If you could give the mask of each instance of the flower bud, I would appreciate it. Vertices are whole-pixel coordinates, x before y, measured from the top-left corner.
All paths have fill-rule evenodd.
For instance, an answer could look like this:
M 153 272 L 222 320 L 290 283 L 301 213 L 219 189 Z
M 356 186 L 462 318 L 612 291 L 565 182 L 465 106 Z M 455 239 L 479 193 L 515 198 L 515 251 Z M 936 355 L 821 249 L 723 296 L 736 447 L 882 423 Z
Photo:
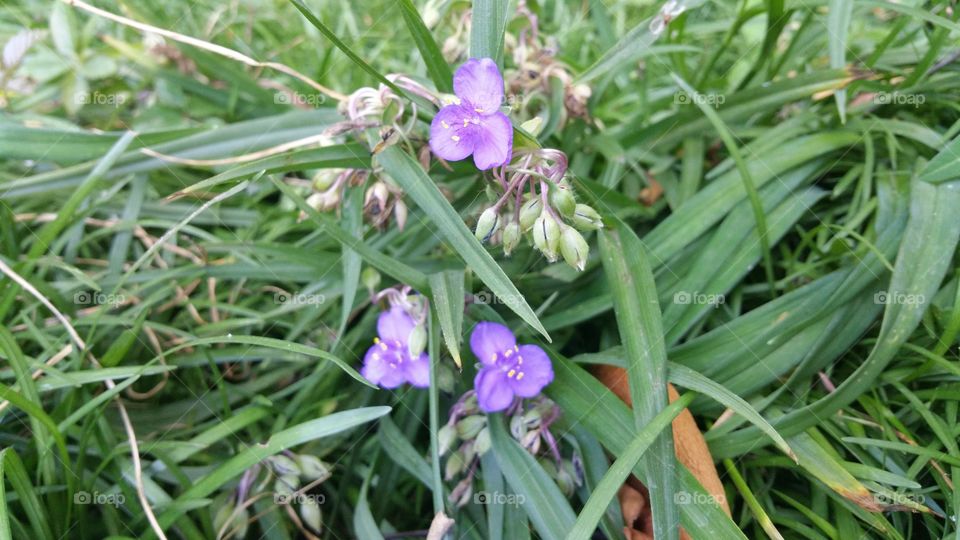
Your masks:
M 542 130 L 543 126 L 543 119 L 539 116 L 531 119 L 521 124 L 521 129 L 522 129 L 531 135 L 535 137 L 539 135 Z
M 299 475 L 301 471 L 294 460 L 282 454 L 278 454 L 268 458 L 268 462 L 277 475 Z
M 513 438 L 519 441 L 523 439 L 527 432 L 527 426 L 522 417 L 520 416 L 512 416 L 510 422 L 510 431 Z
M 397 226 L 398 230 L 402 232 L 405 226 L 406 221 L 408 216 L 408 209 L 404 202 L 398 197 L 395 203 L 393 211 Z
M 445 425 L 439 429 L 437 433 L 438 443 L 438 450 L 440 455 L 443 455 L 447 453 L 457 441 L 457 432 L 454 426 L 449 425 Z
M 308 481 L 314 481 L 322 478 L 326 479 L 331 475 L 330 466 L 315 456 L 305 454 L 296 456 L 296 462 L 299 467 L 301 476 Z
M 334 182 L 339 174 L 336 170 L 328 169 L 321 169 L 312 177 L 312 186 L 317 191 L 326 191 Z
M 294 493 L 299 488 L 299 477 L 295 475 L 284 475 L 277 478 L 274 483 L 274 491 L 277 497 L 283 500 L 287 500 L 291 499 Z
M 551 263 L 557 261 L 557 250 L 560 239 L 560 230 L 558 222 L 551 216 L 547 213 L 543 212 L 534 224 L 533 236 L 535 245 Z
M 528 231 L 542 212 L 542 203 L 539 197 L 534 197 L 525 202 L 521 207 L 520 216 L 520 225 L 521 231 Z
M 570 218 L 574 215 L 576 207 L 576 201 L 571 188 L 566 183 L 558 183 L 551 186 L 549 194 L 550 203 L 564 218 Z
M 474 445 L 474 449 L 477 454 L 483 456 L 491 447 L 491 441 L 489 429 L 488 427 L 484 427 L 477 435 Z
M 427 332 L 424 324 L 420 323 L 415 326 L 409 335 L 408 340 L 408 348 L 411 358 L 418 358 L 425 349 L 427 342 Z
M 445 480 L 450 481 L 460 473 L 464 469 L 465 465 L 462 453 L 458 451 L 451 454 L 446 463 L 445 468 Z
M 375 291 L 379 286 L 381 279 L 380 273 L 374 268 L 368 266 L 363 269 L 361 273 L 361 281 L 368 290 Z
M 571 220 L 574 226 L 578 229 L 584 231 L 589 231 L 603 228 L 602 220 L 597 211 L 590 206 L 585 204 L 577 204 Z
M 300 504 L 299 513 L 303 520 L 304 524 L 308 526 L 313 532 L 319 533 L 322 529 L 322 512 L 318 502 L 314 498 L 308 497 L 304 497 Z
M 521 233 L 519 224 L 515 222 L 510 222 L 504 229 L 502 239 L 504 254 L 509 256 L 519 243 Z
M 482 242 L 486 242 L 498 229 L 500 219 L 496 208 L 490 207 L 485 210 L 479 217 L 476 228 L 475 233 L 476 238 Z
M 560 250 L 566 262 L 572 267 L 580 271 L 584 270 L 589 251 L 589 247 L 582 235 L 572 227 L 566 226 L 563 231 L 560 243 Z
M 340 192 L 334 189 L 322 192 L 314 193 L 309 196 L 306 201 L 307 205 L 319 212 L 327 211 L 336 207 L 340 201 Z
M 540 431 L 533 431 L 527 432 L 521 440 L 521 445 L 528 450 L 531 454 L 536 455 L 539 451 L 541 443 Z
M 562 493 L 567 497 L 571 497 L 575 489 L 575 481 L 572 475 L 567 471 L 565 467 L 561 467 L 557 472 L 555 479 Z
M 469 416 L 457 422 L 456 426 L 457 434 L 461 440 L 468 441 L 473 439 L 486 424 L 485 416 L 475 415 L 473 416 Z

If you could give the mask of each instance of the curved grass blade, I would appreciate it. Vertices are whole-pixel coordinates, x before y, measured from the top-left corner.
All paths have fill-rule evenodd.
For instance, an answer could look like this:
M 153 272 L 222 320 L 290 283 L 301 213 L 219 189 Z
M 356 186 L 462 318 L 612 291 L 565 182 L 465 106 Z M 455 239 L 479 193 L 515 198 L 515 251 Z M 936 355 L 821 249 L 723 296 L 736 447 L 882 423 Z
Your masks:
M 301 0 L 289 0 L 300 11 L 303 16 L 350 59 L 360 68 L 401 96 L 409 98 L 405 91 L 368 64 L 361 58 L 348 46 L 335 35 L 323 22 L 319 20 Z
M 668 432 L 672 421 L 693 400 L 693 395 L 687 394 L 674 401 L 655 416 L 653 420 L 636 433 L 632 441 L 618 457 L 593 491 L 580 513 L 573 527 L 567 536 L 567 540 L 589 539 L 598 525 L 607 508 L 640 460 L 644 453 L 664 430 Z
M 930 160 L 920 174 L 920 180 L 929 183 L 936 184 L 960 178 L 960 135 L 944 147 L 939 153 Z
M 464 271 L 445 271 L 429 275 L 433 303 L 444 339 L 444 341 L 458 368 L 462 369 L 462 363 L 459 348 L 462 332 L 462 325 L 465 300 Z
M 20 500 L 34 533 L 38 539 L 54 539 L 44 508 L 37 497 L 24 464 L 12 448 L 8 447 L 0 450 L 0 539 L 12 539 L 4 480 L 8 479 Z
M 549 341 L 551 338 L 527 302 L 504 272 L 466 226 L 458 213 L 445 198 L 436 185 L 413 158 L 396 146 L 392 146 L 379 153 L 376 157 L 385 170 L 417 204 L 436 225 L 441 236 L 446 239 L 469 267 L 495 295 L 504 300 L 517 300 L 506 303 L 513 311 Z
M 828 44 L 830 63 L 831 68 L 837 69 L 844 68 L 846 61 L 846 54 L 847 36 L 853 9 L 853 0 L 830 0 L 827 25 L 828 35 Z M 836 90 L 834 94 L 841 123 L 846 123 L 846 90 L 841 88 Z

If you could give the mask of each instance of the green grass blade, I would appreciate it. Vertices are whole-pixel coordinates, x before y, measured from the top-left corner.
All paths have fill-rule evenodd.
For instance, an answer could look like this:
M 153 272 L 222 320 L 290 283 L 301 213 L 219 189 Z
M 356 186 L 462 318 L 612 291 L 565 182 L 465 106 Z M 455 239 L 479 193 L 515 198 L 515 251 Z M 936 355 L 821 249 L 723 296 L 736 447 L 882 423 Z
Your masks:
M 845 67 L 848 29 L 851 21 L 853 8 L 853 0 L 830 0 L 827 25 L 829 55 L 831 68 L 839 69 Z M 844 88 L 836 90 L 834 94 L 841 123 L 846 123 L 846 92 Z
M 500 467 L 510 486 L 519 494 L 524 495 L 522 507 L 542 538 L 562 538 L 575 522 L 575 515 L 568 501 L 554 482 L 530 454 L 511 438 L 504 425 L 502 415 L 488 415 L 492 447 Z
M 453 93 L 452 80 L 453 74 L 431 32 L 425 25 L 412 0 L 399 0 L 399 7 L 409 30 L 420 52 L 426 66 L 429 75 L 438 90 L 447 93 Z
M 600 235 L 600 249 L 605 273 L 611 292 L 619 331 L 627 359 L 627 374 L 633 406 L 635 429 L 640 430 L 668 405 L 666 355 L 660 309 L 654 280 L 646 249 L 630 228 L 621 223 L 616 228 L 603 230 Z M 679 538 L 679 513 L 673 499 L 675 488 L 675 462 L 672 434 L 668 433 L 656 440 L 647 459 L 643 463 L 645 485 L 649 488 L 656 537 L 666 539 Z
M 459 369 L 462 365 L 459 347 L 461 339 L 465 298 L 464 275 L 463 271 L 446 271 L 429 275 L 433 303 L 446 346 Z
M 509 0 L 473 0 L 472 7 L 470 45 L 470 57 L 475 58 L 490 58 L 499 64 L 501 64 L 505 28 L 508 17 Z

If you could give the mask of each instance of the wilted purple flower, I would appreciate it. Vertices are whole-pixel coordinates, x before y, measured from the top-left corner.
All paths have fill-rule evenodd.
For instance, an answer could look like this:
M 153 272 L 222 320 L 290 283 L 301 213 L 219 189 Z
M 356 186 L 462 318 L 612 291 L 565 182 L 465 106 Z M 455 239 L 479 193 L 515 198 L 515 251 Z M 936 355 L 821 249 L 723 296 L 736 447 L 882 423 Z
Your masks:
M 504 94 L 504 82 L 495 62 L 488 58 L 469 60 L 456 70 L 453 83 L 454 91 L 460 102 L 443 107 L 434 118 L 431 125 L 430 146 L 434 153 L 444 160 L 457 161 L 473 154 L 475 164 L 481 171 L 508 163 L 512 153 L 513 129 L 509 118 L 499 110 Z
M 549 357 L 539 346 L 531 345 L 517 346 L 515 335 L 504 325 L 488 322 L 480 322 L 475 328 L 471 336 L 470 343 L 473 352 L 483 365 L 475 378 L 474 385 L 477 395 L 479 407 L 484 411 L 489 413 L 503 410 L 510 406 L 516 397 L 530 398 L 535 396 L 552 381 L 554 375 Z
M 407 312 L 401 306 L 392 306 L 390 310 L 380 314 L 377 327 L 379 337 L 374 339 L 374 345 L 369 348 L 365 356 L 361 374 L 373 383 L 389 389 L 395 388 L 406 382 L 417 387 L 428 387 L 430 382 L 430 369 L 429 356 L 423 351 L 416 357 L 411 357 L 408 345 L 410 336 L 416 324 Z

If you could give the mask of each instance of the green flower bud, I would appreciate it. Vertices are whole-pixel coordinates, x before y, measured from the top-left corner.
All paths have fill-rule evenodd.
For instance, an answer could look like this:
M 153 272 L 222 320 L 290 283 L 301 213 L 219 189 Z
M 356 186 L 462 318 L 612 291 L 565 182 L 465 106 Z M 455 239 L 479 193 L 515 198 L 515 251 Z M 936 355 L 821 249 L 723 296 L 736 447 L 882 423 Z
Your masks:
M 457 422 L 456 427 L 458 437 L 462 440 L 467 441 L 473 439 L 486 424 L 486 420 L 484 416 L 478 415 L 473 416 L 469 416 Z
M 274 492 L 277 500 L 286 502 L 292 499 L 294 492 L 299 488 L 299 477 L 295 475 L 285 475 L 277 478 L 274 483 Z
M 457 440 L 457 431 L 455 427 L 450 425 L 445 425 L 439 429 L 437 434 L 439 454 L 444 455 L 450 450 Z
M 478 455 L 484 455 L 491 447 L 491 441 L 489 429 L 488 427 L 484 427 L 478 434 L 474 443 L 474 449 Z
M 423 351 L 424 351 L 427 344 L 427 332 L 424 324 L 417 324 L 411 332 L 408 338 L 408 349 L 412 358 L 418 358 Z
M 521 207 L 520 216 L 520 229 L 524 232 L 530 229 L 542 212 L 542 203 L 539 197 L 534 197 L 525 202 Z
M 575 489 L 575 481 L 572 475 L 563 467 L 557 471 L 555 479 L 560 489 L 566 497 L 571 497 Z
M 319 504 L 313 497 L 306 497 L 301 501 L 299 511 L 300 515 L 304 523 L 314 532 L 319 534 L 322 530 L 322 512 Z
M 369 266 L 364 268 L 361 274 L 361 281 L 368 290 L 373 291 L 377 290 L 381 281 L 381 274 L 374 268 Z
M 557 183 L 550 187 L 549 197 L 551 205 L 565 218 L 573 218 L 577 204 L 572 189 L 566 183 Z
M 542 416 L 540 412 L 535 408 L 523 414 L 522 419 L 523 423 L 529 428 L 534 429 L 538 428 L 540 425 Z
M 504 254 L 509 256 L 519 243 L 521 233 L 519 224 L 515 222 L 510 222 L 504 229 L 502 239 Z
M 457 450 L 451 454 L 446 463 L 445 468 L 445 480 L 450 481 L 460 473 L 464 469 L 465 465 L 463 454 Z
M 580 271 L 584 270 L 589 251 L 589 247 L 582 235 L 572 227 L 567 226 L 563 229 L 560 244 L 560 250 L 566 262 L 572 267 Z
M 535 245 L 551 263 L 557 261 L 557 250 L 561 234 L 558 222 L 551 216 L 544 211 L 539 218 L 535 221 L 533 232 Z
M 278 454 L 268 458 L 269 463 L 278 476 L 291 475 L 299 476 L 301 472 L 299 468 L 294 460 L 282 454 Z
M 302 478 L 308 481 L 314 481 L 323 478 L 325 479 L 331 477 L 330 466 L 315 456 L 311 455 L 297 455 L 296 460 L 299 467 Z
M 317 191 L 326 191 L 334 182 L 339 174 L 337 170 L 333 169 L 322 169 L 317 171 L 312 178 L 312 182 L 313 188 Z
M 481 215 L 478 220 L 475 232 L 476 238 L 482 242 L 486 242 L 498 229 L 500 219 L 496 209 L 493 206 L 485 210 Z
M 539 451 L 541 442 L 540 431 L 529 431 L 523 437 L 520 442 L 523 447 L 527 449 L 530 453 L 536 455 Z
M 539 116 L 531 119 L 521 124 L 521 129 L 522 129 L 531 135 L 535 137 L 539 135 L 542 130 L 543 126 L 543 119 Z
M 602 219 L 595 209 L 585 204 L 577 204 L 573 215 L 571 219 L 574 226 L 578 229 L 584 231 L 590 231 L 599 229 L 603 227 Z

